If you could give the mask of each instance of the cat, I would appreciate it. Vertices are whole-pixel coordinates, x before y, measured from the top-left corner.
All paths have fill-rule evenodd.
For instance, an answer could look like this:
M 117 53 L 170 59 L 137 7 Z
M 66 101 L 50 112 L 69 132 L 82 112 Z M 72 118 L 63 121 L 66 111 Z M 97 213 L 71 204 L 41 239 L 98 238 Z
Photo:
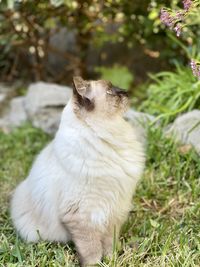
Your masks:
M 73 78 L 73 94 L 63 111 L 59 128 L 52 142 L 47 145 L 37 157 L 27 178 L 16 188 L 11 201 L 11 216 L 15 227 L 22 238 L 28 242 L 36 242 L 40 240 L 45 240 L 63 242 L 73 241 L 79 256 L 81 266 L 87 266 L 99 262 L 104 255 L 112 255 L 113 235 L 118 236 L 121 226 L 125 221 L 131 208 L 132 197 L 137 183 L 143 172 L 145 161 L 145 155 L 142 145 L 138 142 L 133 128 L 123 118 L 123 114 L 127 109 L 129 103 L 127 93 L 104 80 L 92 81 L 87 81 L 78 76 Z

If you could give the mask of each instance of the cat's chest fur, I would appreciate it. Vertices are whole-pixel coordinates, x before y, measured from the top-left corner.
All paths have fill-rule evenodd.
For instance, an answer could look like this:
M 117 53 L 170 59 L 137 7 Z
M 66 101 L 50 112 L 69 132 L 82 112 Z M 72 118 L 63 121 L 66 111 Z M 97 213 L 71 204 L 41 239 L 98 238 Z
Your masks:
M 73 127 L 65 125 L 59 130 L 53 143 L 55 156 L 63 169 L 62 186 L 60 195 L 61 196 L 61 213 L 65 214 L 66 210 L 70 206 L 76 206 L 82 214 L 88 215 L 93 222 L 105 224 L 110 218 L 114 216 L 116 220 L 120 220 L 125 217 L 130 208 L 130 202 L 137 182 L 141 175 L 143 168 L 143 160 L 144 160 L 142 148 L 135 138 L 133 131 L 126 122 L 121 122 L 123 127 L 119 130 L 112 129 L 112 125 L 108 125 L 108 129 L 104 129 L 102 132 L 98 132 L 98 125 L 92 128 L 81 125 L 77 125 Z
M 71 183 L 78 183 L 80 187 L 88 183 L 88 185 L 100 185 L 103 181 L 109 184 L 109 180 L 115 180 L 120 183 L 135 183 L 143 168 L 143 153 L 142 148 L 135 138 L 131 128 L 123 129 L 123 133 L 117 136 L 114 131 L 106 132 L 99 134 L 92 130 L 84 126 L 80 127 L 67 129 L 64 131 L 60 130 L 57 134 L 53 144 L 55 156 L 60 164 L 61 164 L 69 179 Z

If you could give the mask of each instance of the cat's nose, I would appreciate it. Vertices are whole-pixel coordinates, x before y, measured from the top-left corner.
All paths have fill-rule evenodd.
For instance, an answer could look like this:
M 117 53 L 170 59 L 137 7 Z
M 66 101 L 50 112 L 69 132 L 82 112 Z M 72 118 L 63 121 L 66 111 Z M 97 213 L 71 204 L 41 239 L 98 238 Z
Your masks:
M 120 95 L 128 97 L 129 96 L 128 93 L 129 92 L 127 92 L 123 89 L 113 86 L 112 89 L 113 93 L 117 95 Z

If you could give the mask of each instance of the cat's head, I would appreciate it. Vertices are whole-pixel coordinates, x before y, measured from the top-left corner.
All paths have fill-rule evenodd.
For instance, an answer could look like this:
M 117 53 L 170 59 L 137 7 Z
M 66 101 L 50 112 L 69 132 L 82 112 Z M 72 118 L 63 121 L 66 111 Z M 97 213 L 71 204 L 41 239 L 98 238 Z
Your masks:
M 127 92 L 113 85 L 109 82 L 104 80 L 100 80 L 94 81 L 84 80 L 80 77 L 73 77 L 73 103 L 75 112 L 81 116 L 89 115 L 90 114 L 94 114 L 97 116 L 101 116 L 112 117 L 116 115 L 121 115 L 127 110 L 129 101 L 128 102 L 128 97 Z

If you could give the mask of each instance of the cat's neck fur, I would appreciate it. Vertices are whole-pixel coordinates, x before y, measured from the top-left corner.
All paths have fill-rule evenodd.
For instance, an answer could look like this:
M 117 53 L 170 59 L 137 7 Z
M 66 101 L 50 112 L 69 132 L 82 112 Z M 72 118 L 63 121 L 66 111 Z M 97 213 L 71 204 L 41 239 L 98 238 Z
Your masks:
M 75 113 L 74 111 L 72 99 L 71 99 L 65 108 L 62 115 L 59 130 L 65 130 L 65 128 L 73 128 L 78 130 L 79 129 L 88 128 L 93 131 L 96 135 L 109 135 L 115 134 L 116 138 L 119 134 L 121 137 L 124 127 L 130 127 L 124 120 L 121 115 L 117 115 L 112 118 L 108 118 L 95 116 L 95 114 L 89 114 L 83 119 L 79 118 Z

